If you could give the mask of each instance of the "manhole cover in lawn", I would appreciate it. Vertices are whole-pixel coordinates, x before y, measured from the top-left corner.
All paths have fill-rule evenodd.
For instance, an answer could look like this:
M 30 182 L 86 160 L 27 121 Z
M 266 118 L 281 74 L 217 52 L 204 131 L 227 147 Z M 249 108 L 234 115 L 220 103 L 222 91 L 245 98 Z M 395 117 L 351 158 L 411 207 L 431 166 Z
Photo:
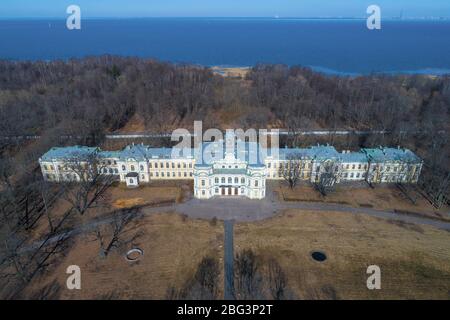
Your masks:
M 326 254 L 322 252 L 318 251 L 315 251 L 311 253 L 312 258 L 316 261 L 321 262 L 325 261 L 327 258 Z
M 127 261 L 131 262 L 138 261 L 143 254 L 143 250 L 139 248 L 135 248 L 128 251 L 125 257 Z

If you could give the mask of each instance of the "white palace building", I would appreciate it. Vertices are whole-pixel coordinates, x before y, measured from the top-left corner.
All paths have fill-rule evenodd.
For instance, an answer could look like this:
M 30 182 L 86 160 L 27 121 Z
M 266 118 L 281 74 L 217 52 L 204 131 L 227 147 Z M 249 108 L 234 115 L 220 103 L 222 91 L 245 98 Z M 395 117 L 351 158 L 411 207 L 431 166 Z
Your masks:
M 243 142 L 227 132 L 225 141 L 202 143 L 200 148 L 185 149 L 167 148 L 154 148 L 143 145 L 130 145 L 119 151 L 103 151 L 98 148 L 77 146 L 51 149 L 38 160 L 45 180 L 55 182 L 80 181 L 80 170 L 76 170 L 74 164 L 81 163 L 82 167 L 95 166 L 96 172 L 114 177 L 129 187 L 136 187 L 158 180 L 194 180 L 194 197 L 201 199 L 207 199 L 218 196 L 240 196 L 252 199 L 263 199 L 266 194 L 266 180 L 282 180 L 286 178 L 283 172 L 294 160 L 297 164 L 299 181 L 318 182 L 323 174 L 332 166 L 335 177 L 333 183 L 363 181 L 373 184 L 382 183 L 417 183 L 422 169 L 422 160 L 409 150 L 400 148 L 386 148 L 362 149 L 356 152 L 343 151 L 339 153 L 333 146 L 315 146 L 307 148 L 264 148 L 256 142 Z

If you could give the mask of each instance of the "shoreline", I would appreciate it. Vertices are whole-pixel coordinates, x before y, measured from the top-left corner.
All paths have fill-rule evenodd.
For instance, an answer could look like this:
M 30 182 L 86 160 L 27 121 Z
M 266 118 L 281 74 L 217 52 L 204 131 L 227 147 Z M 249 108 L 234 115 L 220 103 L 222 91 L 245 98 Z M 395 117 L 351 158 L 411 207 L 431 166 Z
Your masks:
M 380 71 L 368 73 L 362 73 L 346 71 L 340 71 L 332 69 L 325 67 L 318 66 L 288 65 L 290 67 L 294 67 L 296 66 L 304 68 L 309 68 L 314 72 L 329 76 L 352 77 L 361 77 L 375 75 L 400 76 L 418 76 L 439 77 L 446 76 L 450 75 L 450 69 L 439 69 L 429 68 L 414 70 L 385 71 Z M 199 66 L 210 68 L 214 71 L 226 73 L 248 73 L 254 66 L 225 65 L 201 65 Z M 269 64 L 267 65 L 278 65 L 276 64 Z
M 80 60 L 92 58 L 96 58 L 108 56 L 127 59 L 128 58 L 135 58 L 145 60 L 150 60 L 177 65 L 190 65 L 194 67 L 207 68 L 211 69 L 215 74 L 222 75 L 226 77 L 240 77 L 245 78 L 245 75 L 254 67 L 259 64 L 249 65 L 219 64 L 205 64 L 190 62 L 169 61 L 152 57 L 141 57 L 129 55 L 121 55 L 103 54 L 101 55 L 88 55 L 77 57 L 50 59 L 19 59 L 3 57 L 0 57 L 0 62 L 27 63 L 32 63 L 41 62 L 50 63 L 58 61 L 68 62 L 71 60 Z M 383 76 L 416 76 L 441 77 L 450 76 L 450 69 L 442 68 L 425 68 L 414 70 L 382 71 L 365 72 L 341 71 L 322 66 L 316 66 L 296 64 L 291 65 L 279 63 L 260 63 L 263 65 L 285 65 L 289 67 L 295 67 L 308 68 L 315 72 L 326 76 L 349 77 Z

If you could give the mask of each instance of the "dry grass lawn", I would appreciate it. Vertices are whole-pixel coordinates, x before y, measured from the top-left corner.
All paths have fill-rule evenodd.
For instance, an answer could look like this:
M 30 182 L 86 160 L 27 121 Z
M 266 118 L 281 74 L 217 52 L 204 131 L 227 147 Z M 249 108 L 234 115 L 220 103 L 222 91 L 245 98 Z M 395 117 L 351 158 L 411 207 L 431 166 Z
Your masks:
M 382 210 L 415 213 L 431 217 L 450 221 L 449 208 L 445 207 L 439 210 L 435 209 L 431 204 L 422 197 L 418 197 L 415 205 L 401 193 L 402 192 L 394 186 L 377 186 L 373 189 L 366 187 L 336 186 L 334 191 L 329 193 L 326 197 L 321 196 L 312 186 L 306 185 L 301 185 L 291 189 L 283 184 L 274 188 L 279 194 L 281 199 L 288 201 L 299 201 L 335 203 L 357 207 L 367 207 Z
M 182 191 L 180 187 L 172 186 L 143 186 L 133 189 L 128 188 L 122 185 L 119 185 L 110 189 L 108 196 L 114 208 L 121 209 L 141 205 L 146 205 L 170 202 L 182 202 Z
M 134 223 L 127 229 L 126 236 L 131 236 L 139 231 L 144 234 L 135 241 L 134 246 L 144 249 L 144 255 L 140 261 L 132 263 L 125 260 L 124 255 L 125 251 L 131 248 L 132 244 L 112 252 L 107 258 L 101 258 L 99 254 L 99 245 L 92 234 L 77 238 L 76 242 L 57 268 L 36 279 L 29 290 L 28 296 L 39 296 L 39 292 L 53 283 L 55 293 L 51 298 L 70 299 L 103 299 L 107 298 L 122 299 L 164 299 L 168 288 L 172 286 L 179 288 L 194 273 L 199 262 L 207 255 L 215 256 L 222 262 L 223 229 L 221 223 L 214 227 L 207 221 L 185 219 L 181 215 L 165 213 L 148 216 Z M 82 289 L 71 291 L 67 290 L 65 283 L 68 276 L 65 272 L 68 265 L 79 265 L 82 273 Z
M 264 259 L 271 257 L 275 257 L 287 273 L 289 285 L 299 299 L 450 299 L 450 233 L 425 226 L 419 226 L 384 220 L 364 215 L 289 210 L 284 215 L 258 223 L 240 223 L 235 228 L 235 250 L 251 248 Z M 369 265 L 377 265 L 381 267 L 382 277 L 382 289 L 378 291 L 369 291 L 366 286 L 366 270 Z M 328 258 L 322 263 L 314 261 L 310 255 L 313 250 L 324 251 Z
M 83 217 L 75 213 L 72 217 L 72 223 L 76 225 L 89 222 L 93 218 L 98 218 L 104 215 L 110 215 L 112 210 L 131 208 L 137 206 L 154 205 L 174 203 L 178 203 L 182 201 L 191 194 L 190 185 L 184 182 L 171 182 L 167 183 L 153 183 L 150 185 L 146 185 L 133 189 L 128 188 L 124 185 L 120 184 L 115 185 L 108 190 L 105 196 L 105 202 L 99 206 L 89 210 Z M 66 212 L 71 208 L 71 204 L 61 197 L 56 203 L 52 209 L 51 216 L 54 221 L 58 221 L 62 216 Z M 48 221 L 44 216 L 33 231 L 33 238 L 38 239 L 49 230 Z

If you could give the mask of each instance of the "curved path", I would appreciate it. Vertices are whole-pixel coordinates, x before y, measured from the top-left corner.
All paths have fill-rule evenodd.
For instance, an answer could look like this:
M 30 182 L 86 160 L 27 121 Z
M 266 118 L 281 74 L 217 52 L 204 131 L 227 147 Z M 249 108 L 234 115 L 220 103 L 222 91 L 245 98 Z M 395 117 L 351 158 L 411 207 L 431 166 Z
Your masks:
M 266 219 L 272 217 L 286 209 L 296 209 L 312 211 L 331 212 L 339 212 L 355 214 L 365 214 L 380 218 L 403 221 L 408 223 L 423 224 L 450 231 L 450 222 L 429 218 L 397 213 L 392 211 L 386 211 L 369 208 L 356 208 L 344 205 L 319 202 L 280 202 L 273 197 L 261 200 L 252 200 L 240 198 L 219 197 L 214 199 L 204 200 L 192 199 L 184 203 L 175 205 L 173 208 L 176 212 L 185 214 L 193 218 L 198 218 L 211 219 L 215 217 L 221 220 L 250 221 L 257 221 Z
M 380 218 L 405 222 L 414 224 L 427 225 L 440 229 L 450 231 L 450 222 L 424 217 L 413 216 L 369 208 L 356 208 L 344 205 L 318 202 L 280 202 L 273 194 L 262 200 L 253 200 L 236 197 L 219 197 L 207 200 L 192 199 L 183 203 L 164 206 L 146 207 L 142 208 L 137 216 L 140 217 L 151 214 L 167 212 L 175 212 L 186 215 L 192 218 L 209 219 L 216 218 L 224 221 L 231 220 L 238 222 L 245 222 L 258 221 L 270 218 L 287 209 L 295 209 L 324 212 L 335 212 L 357 214 L 364 214 Z M 74 236 L 80 234 L 91 232 L 99 226 L 113 221 L 112 216 L 105 216 L 99 219 L 94 219 L 86 223 L 76 226 L 69 231 L 62 234 L 56 235 L 47 242 L 47 244 L 53 243 L 63 238 Z M 27 251 L 40 246 L 43 241 L 37 241 L 27 247 L 22 251 Z

